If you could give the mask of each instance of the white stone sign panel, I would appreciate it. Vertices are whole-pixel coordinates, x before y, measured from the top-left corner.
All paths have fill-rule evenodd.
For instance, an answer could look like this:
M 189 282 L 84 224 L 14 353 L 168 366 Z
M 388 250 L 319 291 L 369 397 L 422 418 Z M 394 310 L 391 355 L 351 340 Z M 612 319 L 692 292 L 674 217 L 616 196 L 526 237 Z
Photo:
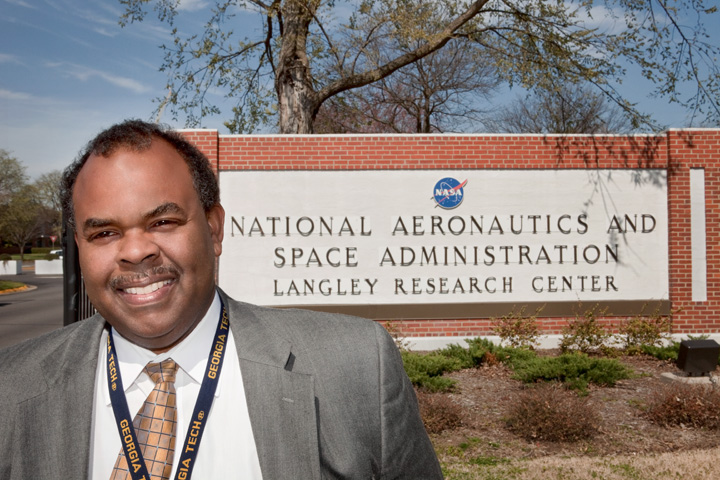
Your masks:
M 278 306 L 489 304 L 668 300 L 668 224 L 666 170 L 658 169 L 576 170 L 526 170 L 374 170 L 352 171 L 224 171 L 220 173 L 221 198 L 226 211 L 224 248 L 219 265 L 219 285 L 234 297 L 256 304 Z

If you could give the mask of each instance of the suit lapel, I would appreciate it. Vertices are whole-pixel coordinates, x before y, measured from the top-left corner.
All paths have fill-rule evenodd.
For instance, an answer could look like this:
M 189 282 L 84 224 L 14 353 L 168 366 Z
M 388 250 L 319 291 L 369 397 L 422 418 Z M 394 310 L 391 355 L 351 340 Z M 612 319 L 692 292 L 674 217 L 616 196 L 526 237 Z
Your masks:
M 44 380 L 37 383 L 37 393 L 19 406 L 18 421 L 22 428 L 20 435 L 20 452 L 24 452 L 19 460 L 23 466 L 21 470 L 37 478 L 88 478 L 89 454 L 95 377 L 99 345 L 103 322 L 99 317 L 82 321 L 58 348 L 46 355 L 42 362 Z M 54 412 L 49 419 L 47 412 Z M 28 450 L 22 450 L 24 444 Z
M 231 327 L 237 348 L 250 417 L 262 472 L 264 478 L 281 479 L 299 478 L 320 479 L 320 464 L 313 376 L 292 371 L 293 356 L 290 343 L 258 319 L 248 307 L 230 299 L 221 292 L 230 317 Z

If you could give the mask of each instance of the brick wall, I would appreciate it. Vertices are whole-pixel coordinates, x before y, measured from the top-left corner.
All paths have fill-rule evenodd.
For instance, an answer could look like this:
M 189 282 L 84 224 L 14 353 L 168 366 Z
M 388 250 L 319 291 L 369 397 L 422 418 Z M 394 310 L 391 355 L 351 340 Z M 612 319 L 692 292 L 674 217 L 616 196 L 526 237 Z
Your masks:
M 668 189 L 668 200 L 670 231 L 669 261 L 670 277 L 670 297 L 674 309 L 681 310 L 674 317 L 674 330 L 679 333 L 715 333 L 720 331 L 720 137 L 720 130 L 692 130 L 686 131 L 672 130 L 665 135 L 668 152 L 668 166 L 670 170 Z M 705 168 L 706 227 L 707 239 L 707 302 L 693 302 L 691 294 L 691 257 L 689 232 L 690 226 L 690 202 L 689 179 L 691 168 Z
M 274 136 L 219 135 L 216 130 L 188 130 L 184 132 L 211 160 L 218 170 L 355 169 L 506 169 L 545 168 L 549 169 L 584 168 L 667 168 L 668 186 L 670 299 L 672 303 L 674 333 L 695 334 L 720 332 L 720 130 L 691 129 L 669 131 L 659 135 L 608 136 L 570 135 L 296 135 Z M 705 168 L 705 186 L 707 238 L 707 302 L 693 302 L 691 293 L 690 194 L 690 168 Z M 439 320 L 404 320 L 401 327 L 404 334 L 410 336 L 474 336 L 491 334 L 492 319 L 449 319 Z M 545 334 L 560 333 L 566 318 L 542 318 L 541 323 Z M 602 320 L 610 324 L 618 320 L 608 318 Z

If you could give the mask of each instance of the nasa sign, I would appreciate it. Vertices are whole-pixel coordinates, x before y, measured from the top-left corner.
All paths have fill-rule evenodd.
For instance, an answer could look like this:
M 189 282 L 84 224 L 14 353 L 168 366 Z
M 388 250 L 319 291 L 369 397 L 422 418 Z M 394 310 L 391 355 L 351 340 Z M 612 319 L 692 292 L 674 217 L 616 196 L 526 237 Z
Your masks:
M 434 199 L 437 205 L 438 206 L 444 209 L 453 209 L 457 207 L 461 204 L 464 197 L 464 192 L 463 187 L 467 184 L 467 180 L 463 181 L 462 183 L 451 177 L 447 177 L 438 181 L 434 189 Z
M 297 306 L 355 313 L 374 318 L 448 318 L 448 307 L 454 318 L 477 317 L 479 305 L 487 312 L 490 306 L 553 305 L 567 314 L 576 302 L 666 302 L 668 298 L 668 225 L 666 171 L 661 169 L 619 170 L 531 170 L 379 171 L 220 171 L 220 184 L 226 215 L 224 249 L 219 266 L 219 285 L 232 296 L 252 303 L 274 306 Z

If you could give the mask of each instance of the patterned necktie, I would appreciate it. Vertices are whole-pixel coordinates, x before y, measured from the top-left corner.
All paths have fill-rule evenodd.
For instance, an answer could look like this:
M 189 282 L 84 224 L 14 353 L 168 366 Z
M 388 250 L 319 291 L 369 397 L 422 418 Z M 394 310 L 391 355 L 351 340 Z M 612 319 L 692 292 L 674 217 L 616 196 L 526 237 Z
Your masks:
M 154 388 L 134 418 L 133 423 L 138 442 L 148 470 L 152 480 L 168 480 L 171 472 L 175 445 L 175 437 L 177 417 L 176 396 L 174 384 L 178 365 L 171 359 L 158 363 L 148 363 L 143 371 L 156 383 Z M 131 477 L 122 447 L 109 480 L 131 480 Z

